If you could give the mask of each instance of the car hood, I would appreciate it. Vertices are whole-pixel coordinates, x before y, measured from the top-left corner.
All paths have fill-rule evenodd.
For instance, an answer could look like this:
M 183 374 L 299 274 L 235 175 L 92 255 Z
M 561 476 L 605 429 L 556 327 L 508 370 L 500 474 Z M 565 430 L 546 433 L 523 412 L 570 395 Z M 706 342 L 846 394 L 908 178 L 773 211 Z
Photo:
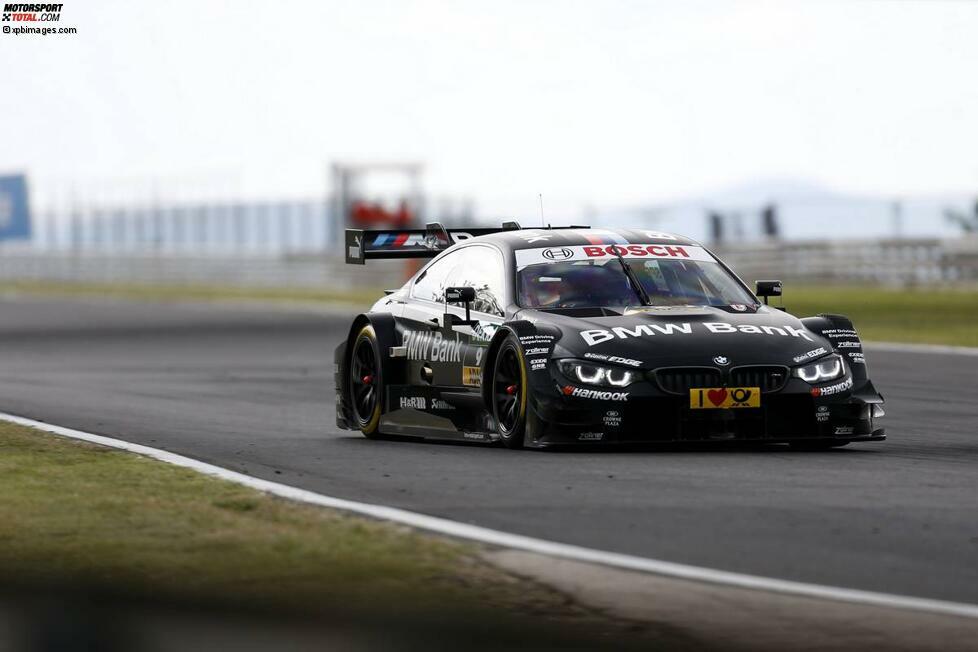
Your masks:
M 743 306 L 727 307 L 652 306 L 631 308 L 621 315 L 583 317 L 533 310 L 526 311 L 520 316 L 539 325 L 551 324 L 560 330 L 561 335 L 554 353 L 556 357 L 616 356 L 640 361 L 643 368 L 670 366 L 717 366 L 716 357 L 725 357 L 730 366 L 761 364 L 795 365 L 833 350 L 827 340 L 807 329 L 799 319 L 783 311 L 765 306 L 757 308 Z

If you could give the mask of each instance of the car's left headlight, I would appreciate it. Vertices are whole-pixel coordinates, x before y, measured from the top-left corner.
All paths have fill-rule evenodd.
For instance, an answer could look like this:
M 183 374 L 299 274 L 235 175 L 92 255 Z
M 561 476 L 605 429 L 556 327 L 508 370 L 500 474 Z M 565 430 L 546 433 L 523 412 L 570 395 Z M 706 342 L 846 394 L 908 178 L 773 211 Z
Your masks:
M 598 365 L 585 361 L 569 359 L 558 360 L 558 367 L 565 376 L 577 382 L 590 385 L 614 387 L 625 387 L 632 383 L 638 376 L 632 371 L 610 366 Z
M 837 354 L 833 354 L 824 357 L 815 362 L 799 367 L 794 368 L 792 372 L 794 376 L 813 384 L 833 380 L 842 376 L 845 374 L 845 366 L 842 357 Z

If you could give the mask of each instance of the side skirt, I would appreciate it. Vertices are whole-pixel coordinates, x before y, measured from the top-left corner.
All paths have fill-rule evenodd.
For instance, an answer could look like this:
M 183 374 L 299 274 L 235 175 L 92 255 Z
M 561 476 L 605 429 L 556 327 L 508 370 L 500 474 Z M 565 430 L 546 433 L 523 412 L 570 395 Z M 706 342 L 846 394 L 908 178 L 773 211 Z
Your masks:
M 422 387 L 410 385 L 393 385 L 386 388 L 386 411 L 382 414 L 379 429 L 385 434 L 433 440 L 491 443 L 499 438 L 489 430 L 480 406 L 475 405 L 471 399 L 479 396 L 469 392 L 442 392 L 432 387 Z

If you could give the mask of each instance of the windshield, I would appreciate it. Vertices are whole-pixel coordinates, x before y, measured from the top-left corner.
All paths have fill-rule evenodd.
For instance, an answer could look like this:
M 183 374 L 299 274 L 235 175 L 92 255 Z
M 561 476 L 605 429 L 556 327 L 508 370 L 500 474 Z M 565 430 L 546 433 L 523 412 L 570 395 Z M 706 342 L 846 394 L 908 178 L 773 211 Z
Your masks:
M 539 308 L 621 307 L 638 305 L 642 302 L 615 256 L 605 256 L 598 259 L 530 264 L 518 270 L 518 283 L 521 306 Z M 624 258 L 647 293 L 652 305 L 697 305 L 723 306 L 734 304 L 754 305 L 755 300 L 730 273 L 713 260 L 696 260 L 673 258 L 651 259 L 636 258 L 625 254 Z

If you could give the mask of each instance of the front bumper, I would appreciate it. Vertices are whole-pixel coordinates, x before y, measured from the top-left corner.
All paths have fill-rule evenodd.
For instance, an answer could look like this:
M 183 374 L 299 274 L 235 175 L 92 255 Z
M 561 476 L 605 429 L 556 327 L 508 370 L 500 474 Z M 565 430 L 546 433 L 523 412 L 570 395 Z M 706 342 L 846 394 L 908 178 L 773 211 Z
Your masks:
M 882 403 L 882 398 L 868 381 L 861 387 L 829 396 L 814 396 L 810 385 L 793 378 L 778 391 L 762 394 L 761 407 L 728 409 L 690 409 L 688 396 L 671 395 L 646 387 L 631 387 L 626 400 L 600 400 L 567 396 L 558 391 L 556 396 L 548 395 L 530 402 L 540 425 L 537 431 L 540 435 L 528 445 L 544 446 L 559 444 L 625 444 L 736 441 L 766 443 L 813 441 L 879 441 L 885 439 L 885 433 L 874 414 L 874 406 Z

